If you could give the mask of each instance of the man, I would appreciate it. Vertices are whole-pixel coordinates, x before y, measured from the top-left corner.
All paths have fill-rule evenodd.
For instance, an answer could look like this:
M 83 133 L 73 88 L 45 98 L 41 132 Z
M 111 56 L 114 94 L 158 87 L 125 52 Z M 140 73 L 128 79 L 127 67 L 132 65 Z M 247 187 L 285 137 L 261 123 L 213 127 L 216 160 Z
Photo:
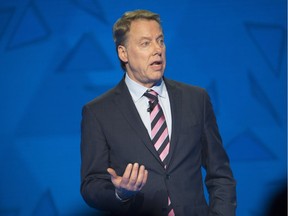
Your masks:
M 81 193 L 84 199 L 91 207 L 110 212 L 115 215 L 192 216 L 220 215 L 229 216 L 235 215 L 236 201 L 235 182 L 230 167 L 228 158 L 223 147 L 210 101 L 206 92 L 201 88 L 195 87 L 167 79 L 163 76 L 166 63 L 164 37 L 159 16 L 143 9 L 125 13 L 114 25 L 113 34 L 117 52 L 125 75 L 117 86 L 103 95 L 86 104 L 83 108 L 82 119 L 81 154 L 82 158 L 81 171 Z M 205 184 L 209 194 L 209 206 L 206 202 L 203 190 L 201 167 L 206 169 Z

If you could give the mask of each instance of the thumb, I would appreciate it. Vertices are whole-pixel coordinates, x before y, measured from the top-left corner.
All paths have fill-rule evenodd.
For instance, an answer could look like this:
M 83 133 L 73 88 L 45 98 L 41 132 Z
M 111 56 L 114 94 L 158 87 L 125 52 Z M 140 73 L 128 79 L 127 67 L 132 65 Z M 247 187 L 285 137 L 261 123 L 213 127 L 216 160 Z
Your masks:
M 113 178 L 117 178 L 118 176 L 115 170 L 111 168 L 108 168 L 107 171 L 111 176 Z

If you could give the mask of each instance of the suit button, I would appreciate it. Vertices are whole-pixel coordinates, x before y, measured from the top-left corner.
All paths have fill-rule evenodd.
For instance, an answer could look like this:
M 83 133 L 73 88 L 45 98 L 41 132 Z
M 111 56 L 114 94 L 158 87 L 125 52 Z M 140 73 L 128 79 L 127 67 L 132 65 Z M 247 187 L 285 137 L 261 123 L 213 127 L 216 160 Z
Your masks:
M 169 180 L 170 179 L 170 175 L 168 174 L 166 174 L 166 179 Z

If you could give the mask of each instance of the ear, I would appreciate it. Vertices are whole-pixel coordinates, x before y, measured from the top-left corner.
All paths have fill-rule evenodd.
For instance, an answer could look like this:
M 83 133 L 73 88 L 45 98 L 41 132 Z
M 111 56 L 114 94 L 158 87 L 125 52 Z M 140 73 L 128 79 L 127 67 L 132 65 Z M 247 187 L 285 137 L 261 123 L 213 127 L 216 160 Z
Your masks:
M 118 56 L 120 60 L 121 58 L 121 61 L 126 62 L 124 63 L 128 62 L 127 51 L 125 46 L 121 45 L 119 45 L 117 51 L 118 49 Z

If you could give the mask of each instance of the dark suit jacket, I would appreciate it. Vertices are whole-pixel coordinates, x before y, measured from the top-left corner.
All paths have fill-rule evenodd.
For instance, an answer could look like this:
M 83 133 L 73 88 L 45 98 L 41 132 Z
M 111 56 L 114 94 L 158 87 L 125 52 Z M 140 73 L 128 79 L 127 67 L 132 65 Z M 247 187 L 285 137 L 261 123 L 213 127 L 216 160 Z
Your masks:
M 236 184 L 231 171 L 228 158 L 223 147 L 211 103 L 206 91 L 200 88 L 169 80 L 164 78 L 170 100 L 172 117 L 171 156 L 167 168 L 165 169 L 152 144 L 148 133 L 139 115 L 126 85 L 124 79 L 113 89 L 85 105 L 82 112 L 81 155 L 82 159 L 81 170 L 81 193 L 85 201 L 91 206 L 98 209 L 124 215 L 152 215 L 159 216 L 167 214 L 166 210 L 168 193 L 171 200 L 176 216 L 197 216 L 216 215 L 231 216 L 235 215 L 236 201 Z M 114 168 L 118 175 L 122 175 L 128 163 L 135 163 L 144 164 L 149 173 L 147 183 L 139 193 L 132 199 L 126 202 L 119 201 L 115 195 L 115 189 L 106 170 L 110 167 Z M 206 170 L 205 182 L 209 195 L 209 206 L 206 202 L 203 190 L 201 167 Z

